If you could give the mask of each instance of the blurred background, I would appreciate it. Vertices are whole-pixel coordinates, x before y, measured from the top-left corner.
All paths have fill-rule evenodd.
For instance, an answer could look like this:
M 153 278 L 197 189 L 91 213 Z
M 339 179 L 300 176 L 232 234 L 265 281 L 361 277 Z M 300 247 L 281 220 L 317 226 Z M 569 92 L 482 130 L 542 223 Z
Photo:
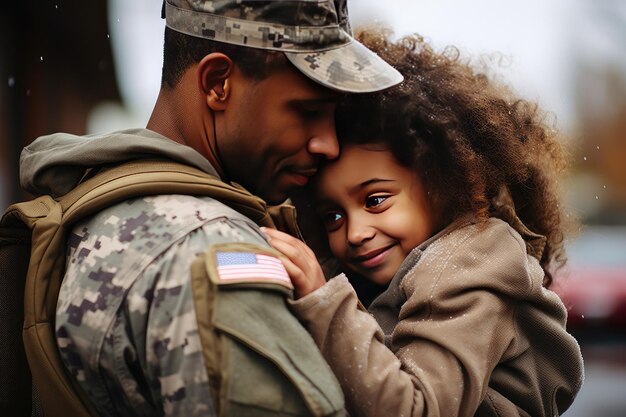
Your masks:
M 523 96 L 536 101 L 554 115 L 558 127 L 564 134 L 573 159 L 573 173 L 563 184 L 570 210 L 584 223 L 576 238 L 568 241 L 571 265 L 560 274 L 557 289 L 570 309 L 568 327 L 580 342 L 586 362 L 586 381 L 578 400 L 565 415 L 573 417 L 604 417 L 625 416 L 626 402 L 626 0 L 530 0 L 514 2 L 491 0 L 348 0 L 354 27 L 382 24 L 393 29 L 397 37 L 417 31 L 438 49 L 454 44 L 476 65 L 490 64 L 494 78 L 508 82 Z M 5 4 L 0 12 L 0 207 L 24 198 L 17 181 L 19 150 L 40 135 L 61 131 L 82 134 L 145 126 L 159 89 L 164 21 L 160 18 L 161 0 L 24 0 Z

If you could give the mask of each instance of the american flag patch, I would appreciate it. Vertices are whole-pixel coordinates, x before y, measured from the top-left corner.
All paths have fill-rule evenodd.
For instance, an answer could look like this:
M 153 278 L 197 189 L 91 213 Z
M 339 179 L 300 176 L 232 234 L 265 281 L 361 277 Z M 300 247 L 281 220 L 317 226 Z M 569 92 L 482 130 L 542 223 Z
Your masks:
M 258 281 L 277 282 L 292 288 L 291 280 L 280 259 L 274 256 L 248 252 L 223 252 L 217 251 L 216 258 L 217 271 L 220 281 Z

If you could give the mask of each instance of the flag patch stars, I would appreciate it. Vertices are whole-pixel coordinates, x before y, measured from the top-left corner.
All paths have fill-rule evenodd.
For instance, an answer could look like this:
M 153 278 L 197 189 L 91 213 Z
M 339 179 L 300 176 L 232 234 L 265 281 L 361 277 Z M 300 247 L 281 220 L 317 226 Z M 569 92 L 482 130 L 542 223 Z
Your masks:
M 280 259 L 274 256 L 264 254 L 248 252 L 232 252 L 216 251 L 216 260 L 217 274 L 221 282 L 274 282 L 292 288 L 292 286 L 289 276 Z

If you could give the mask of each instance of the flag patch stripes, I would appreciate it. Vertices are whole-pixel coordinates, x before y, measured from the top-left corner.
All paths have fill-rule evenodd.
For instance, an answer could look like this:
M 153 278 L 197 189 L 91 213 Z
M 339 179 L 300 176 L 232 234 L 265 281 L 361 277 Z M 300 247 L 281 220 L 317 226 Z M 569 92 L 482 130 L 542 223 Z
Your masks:
M 291 282 L 289 276 L 280 259 L 274 256 L 248 252 L 216 252 L 217 272 L 220 280 L 225 281 L 236 281 L 241 280 L 248 281 L 252 280 L 257 281 L 277 281 L 288 284 L 291 288 Z

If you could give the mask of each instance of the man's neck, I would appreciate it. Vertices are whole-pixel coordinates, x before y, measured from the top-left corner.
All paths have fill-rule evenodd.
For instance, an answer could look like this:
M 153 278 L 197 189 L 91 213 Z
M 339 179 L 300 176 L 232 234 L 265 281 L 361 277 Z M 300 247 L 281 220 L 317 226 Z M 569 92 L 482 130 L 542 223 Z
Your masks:
M 149 120 L 147 124 L 146 128 L 162 135 L 176 142 L 190 146 L 190 145 L 185 138 L 185 134 L 182 130 L 179 122 L 180 118 L 176 106 L 173 105 L 172 100 L 173 94 L 162 89 L 160 92 Z
M 201 116 L 197 116 L 199 108 L 195 102 L 197 98 L 193 96 L 193 91 L 184 91 L 184 84 L 180 82 L 177 87 L 170 89 L 161 89 L 146 128 L 162 135 L 174 141 L 191 147 L 204 156 L 216 170 L 221 177 L 223 177 L 223 169 L 220 162 L 211 150 L 209 143 L 213 138 L 209 136 L 213 132 L 212 119 L 204 120 Z

